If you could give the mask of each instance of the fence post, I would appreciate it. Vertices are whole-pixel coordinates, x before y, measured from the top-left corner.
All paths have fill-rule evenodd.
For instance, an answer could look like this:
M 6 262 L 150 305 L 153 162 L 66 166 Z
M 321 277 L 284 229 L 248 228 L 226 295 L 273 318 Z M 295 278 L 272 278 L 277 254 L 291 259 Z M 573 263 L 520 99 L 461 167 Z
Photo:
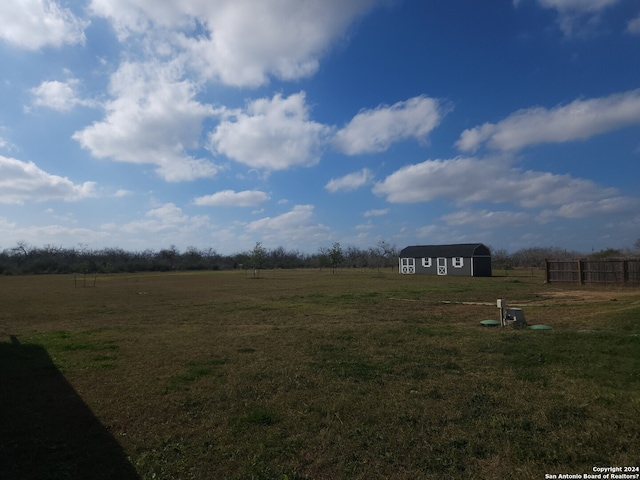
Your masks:
M 583 270 L 584 266 L 583 264 L 583 260 L 579 259 L 578 262 L 578 280 L 580 285 L 583 285 L 584 283 Z
M 546 279 L 546 283 L 550 283 L 550 267 L 548 259 L 545 259 L 545 263 Z
M 628 260 L 624 260 L 623 263 L 623 281 L 624 283 L 628 283 L 629 279 L 628 262 Z

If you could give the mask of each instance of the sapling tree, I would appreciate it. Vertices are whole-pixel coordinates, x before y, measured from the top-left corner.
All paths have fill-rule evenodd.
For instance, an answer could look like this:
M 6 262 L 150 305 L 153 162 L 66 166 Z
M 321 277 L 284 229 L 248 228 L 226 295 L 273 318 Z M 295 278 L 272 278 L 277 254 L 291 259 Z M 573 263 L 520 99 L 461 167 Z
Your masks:
M 336 268 L 343 262 L 343 254 L 342 249 L 339 242 L 334 242 L 333 246 L 329 252 L 329 255 L 333 271 L 335 275 Z
M 254 278 L 259 278 L 259 270 L 261 269 L 267 254 L 266 249 L 262 246 L 261 242 L 256 242 L 255 246 L 251 253 L 250 260 L 253 271 Z

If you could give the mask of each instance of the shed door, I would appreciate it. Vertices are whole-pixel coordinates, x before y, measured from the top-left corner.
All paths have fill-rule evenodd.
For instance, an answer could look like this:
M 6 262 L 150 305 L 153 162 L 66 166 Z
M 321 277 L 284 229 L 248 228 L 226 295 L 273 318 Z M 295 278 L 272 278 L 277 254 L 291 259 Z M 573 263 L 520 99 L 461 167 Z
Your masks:
M 437 258 L 437 274 L 440 275 L 447 275 L 447 259 L 442 257 L 438 257 L 440 258 Z
M 414 274 L 415 272 L 415 259 L 413 258 L 402 258 L 401 261 L 401 273 L 406 274 Z

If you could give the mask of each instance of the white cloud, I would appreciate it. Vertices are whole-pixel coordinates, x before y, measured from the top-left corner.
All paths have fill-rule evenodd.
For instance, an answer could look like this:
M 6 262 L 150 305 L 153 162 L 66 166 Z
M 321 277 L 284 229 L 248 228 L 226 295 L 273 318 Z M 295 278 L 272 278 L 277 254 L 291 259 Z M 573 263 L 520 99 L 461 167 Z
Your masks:
M 451 199 L 460 204 L 475 202 L 513 203 L 529 209 L 565 205 L 577 202 L 599 202 L 617 198 L 617 189 L 600 187 L 590 180 L 575 178 L 570 175 L 558 175 L 546 172 L 526 171 L 511 167 L 504 159 L 487 159 L 465 158 L 461 157 L 449 160 L 428 160 L 421 163 L 403 167 L 375 185 L 373 191 L 378 195 L 384 195 L 391 203 L 411 203 L 426 202 L 441 198 Z
M 206 237 L 210 227 L 209 218 L 205 216 L 189 216 L 180 208 L 173 203 L 167 203 L 146 212 L 144 219 L 135 220 L 122 224 L 108 223 L 100 226 L 100 230 L 110 234 L 112 240 L 118 244 L 119 239 L 126 239 L 125 244 L 137 243 L 147 248 L 151 246 L 167 246 L 171 244 L 192 244 L 197 237 Z
M 291 229 L 309 222 L 313 215 L 314 207 L 311 205 L 296 205 L 292 210 L 288 212 L 275 217 L 266 217 L 249 223 L 245 228 L 249 231 L 282 231 Z
M 395 103 L 391 106 L 379 106 L 375 109 L 361 111 L 342 129 L 336 133 L 333 142 L 337 149 L 349 155 L 380 152 L 388 149 L 391 144 L 411 138 L 423 141 L 434 128 L 438 126 L 442 118 L 448 111 L 450 107 L 445 107 L 441 101 L 424 96 L 418 96 L 405 101 Z
M 253 168 L 267 170 L 282 170 L 297 166 L 311 166 L 317 164 L 320 158 L 321 147 L 330 130 L 327 126 L 309 120 L 309 112 L 305 100 L 305 94 L 303 92 L 284 98 L 279 93 L 271 99 L 265 98 L 250 102 L 244 111 L 227 112 L 226 117 L 216 128 L 210 136 L 210 147 L 214 152 L 223 154 L 232 159 Z
M 496 124 L 487 123 L 481 126 L 465 130 L 455 145 L 462 151 L 473 152 L 486 143 L 490 148 L 506 151 L 515 151 L 531 145 L 546 143 L 558 143 L 586 139 L 592 136 L 628 126 L 640 124 L 640 89 L 605 97 L 574 101 L 570 104 L 549 109 L 538 107 L 520 110 Z
M 19 47 L 30 50 L 37 50 L 46 46 L 60 47 L 66 44 L 83 44 L 85 40 L 84 30 L 90 23 L 77 17 L 69 9 L 63 8 L 56 2 L 52 0 L 1 0 L 0 5 L 0 38 Z
M 613 215 L 623 213 L 627 213 L 631 214 L 637 212 L 640 207 L 640 200 L 636 198 L 619 196 L 593 200 L 581 200 L 570 202 L 570 201 L 556 209 L 547 209 L 540 213 L 537 220 L 544 222 L 557 218 L 587 218 L 592 216 L 605 215 Z
M 472 226 L 490 230 L 497 229 L 503 229 L 504 234 L 507 235 L 514 233 L 509 231 L 509 227 L 526 224 L 531 221 L 531 215 L 525 212 L 503 211 L 473 210 L 463 210 L 452 214 L 444 215 L 442 218 L 447 225 L 456 226 Z
M 120 40 L 124 42 L 132 34 L 141 34 L 154 29 L 154 22 L 156 28 L 181 28 L 192 24 L 189 12 L 191 2 L 187 1 L 178 2 L 134 0 L 91 0 L 88 9 L 92 15 L 108 19 L 116 31 Z
M 413 203 L 429 201 L 440 197 L 470 200 L 475 199 L 479 200 L 484 199 L 492 188 L 498 192 L 502 189 L 488 186 L 497 184 L 501 169 L 488 161 L 486 165 L 474 158 L 456 158 L 449 160 L 428 160 L 422 163 L 405 166 L 388 176 L 381 182 L 376 183 L 373 189 L 374 194 L 386 196 L 387 200 L 392 203 Z M 488 185 L 483 181 L 492 175 L 497 175 Z
M 0 136 L 0 149 L 2 149 L 6 151 L 7 152 L 12 152 L 19 151 L 18 147 L 2 136 Z M 0 134 L 6 130 L 6 128 L 2 125 L 0 125 Z
M 0 217 L 0 229 L 1 229 L 6 232 L 12 231 L 16 229 L 17 225 L 15 222 L 11 222 L 7 219 L 4 217 Z
M 92 230 L 88 228 L 69 227 L 55 224 L 51 225 L 29 226 L 20 225 L 15 222 L 10 222 L 6 219 L 0 217 L 0 231 L 4 231 L 2 240 L 5 246 L 22 241 L 35 246 L 52 245 L 60 245 L 71 246 L 76 245 L 80 242 L 93 245 L 109 237 L 109 233 Z
M 380 0 L 260 0 L 221 0 L 205 2 L 198 0 L 183 0 L 179 2 L 159 2 L 152 0 L 91 0 L 90 9 L 94 14 L 110 19 L 123 41 L 130 34 L 152 34 L 157 30 L 173 31 L 173 45 L 183 50 L 191 65 L 198 70 L 203 78 L 217 80 L 229 85 L 242 86 L 257 86 L 267 83 L 270 75 L 286 81 L 311 76 L 317 71 L 320 59 L 336 40 L 343 38 L 354 21 L 371 10 Z
M 42 201 L 49 200 L 77 201 L 85 198 L 97 196 L 94 182 L 85 182 L 81 184 L 75 184 L 68 178 L 50 174 L 42 170 L 31 162 L 25 162 L 12 158 L 5 157 L 0 155 L 0 203 L 21 203 L 26 200 Z
M 112 77 L 109 89 L 114 98 L 105 104 L 106 118 L 74 134 L 73 138 L 99 158 L 111 158 L 117 161 L 141 164 L 152 164 L 157 166 L 157 173 L 167 181 L 182 181 L 214 176 L 218 171 L 218 167 L 206 159 L 194 158 L 188 154 L 188 149 L 198 147 L 202 121 L 215 113 L 214 109 L 195 100 L 196 86 L 186 80 L 180 81 L 181 70 L 172 63 L 161 65 L 153 63 L 142 64 L 124 63 Z
M 325 189 L 333 193 L 340 191 L 351 191 L 370 183 L 373 180 L 374 176 L 370 169 L 365 168 L 360 171 L 352 173 L 339 178 L 330 180 L 325 186 Z
M 558 13 L 558 22 L 561 30 L 567 36 L 582 35 L 595 25 L 599 20 L 599 13 L 605 9 L 614 5 L 621 0 L 537 0 L 540 5 L 544 8 L 555 9 Z M 523 0 L 514 0 L 516 6 Z
M 354 227 L 356 231 L 360 231 L 364 232 L 373 230 L 376 227 L 370 222 L 369 222 L 365 224 L 361 224 L 357 225 Z
M 387 215 L 389 213 L 389 209 L 375 209 L 371 210 L 365 211 L 363 215 L 364 217 L 381 216 Z
M 68 212 L 63 214 L 59 214 L 55 212 L 52 208 L 48 208 L 44 210 L 44 212 L 50 215 L 57 220 L 60 220 L 69 223 L 77 223 L 77 221 L 74 217 L 73 213 Z
M 236 192 L 232 190 L 224 190 L 211 195 L 202 196 L 194 199 L 193 204 L 200 206 L 229 206 L 248 207 L 260 205 L 269 199 L 269 196 L 265 193 L 261 191 L 246 191 Z
M 296 205 L 289 212 L 273 217 L 267 217 L 248 223 L 245 228 L 246 232 L 254 236 L 260 236 L 266 245 L 287 245 L 287 248 L 298 248 L 304 251 L 313 251 L 330 239 L 330 229 L 322 224 L 314 223 L 314 207 L 310 205 Z
M 627 25 L 627 31 L 632 34 L 639 35 L 640 35 L 640 16 L 639 16 L 634 19 L 630 20 Z
M 148 211 L 145 215 L 150 218 L 159 220 L 163 224 L 168 224 L 172 225 L 183 224 L 187 222 L 189 218 L 182 211 L 179 207 L 172 203 L 168 203 L 156 208 Z
M 438 235 L 442 239 L 442 227 L 434 225 L 429 225 L 421 227 L 416 229 L 416 235 L 420 238 L 437 238 Z M 452 243 L 448 240 L 441 243 Z M 433 241 L 430 243 L 438 243 Z
M 71 79 L 65 82 L 55 81 L 44 81 L 37 87 L 31 88 L 30 93 L 32 94 L 34 106 L 50 108 L 57 111 L 64 112 L 69 111 L 78 105 L 93 106 L 94 102 L 79 98 L 77 92 L 77 86 L 80 82 L 76 79 Z
M 499 130 L 496 124 L 486 123 L 481 126 L 464 130 L 455 145 L 459 150 L 467 152 L 474 152 L 495 134 Z
M 619 2 L 619 0 L 538 0 L 538 3 L 547 8 L 553 8 L 560 11 L 596 12 Z M 516 4 L 520 1 L 516 0 Z

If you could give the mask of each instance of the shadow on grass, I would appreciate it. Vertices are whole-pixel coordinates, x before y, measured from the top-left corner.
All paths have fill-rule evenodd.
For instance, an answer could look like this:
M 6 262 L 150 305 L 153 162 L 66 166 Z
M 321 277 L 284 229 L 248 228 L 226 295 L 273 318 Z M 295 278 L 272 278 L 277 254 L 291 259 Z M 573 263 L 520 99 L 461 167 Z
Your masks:
M 0 479 L 94 479 L 112 479 L 131 480 L 140 478 L 128 460 L 121 447 L 95 416 L 56 367 L 46 350 L 42 346 L 31 344 L 21 344 L 12 335 L 10 343 L 0 343 Z

